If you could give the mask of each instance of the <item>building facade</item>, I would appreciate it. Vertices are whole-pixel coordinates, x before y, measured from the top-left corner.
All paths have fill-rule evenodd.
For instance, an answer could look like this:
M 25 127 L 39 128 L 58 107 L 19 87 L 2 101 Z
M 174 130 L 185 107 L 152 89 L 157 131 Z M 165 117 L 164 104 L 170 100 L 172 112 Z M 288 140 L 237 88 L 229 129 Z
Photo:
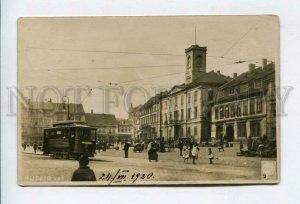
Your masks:
M 68 119 L 68 111 L 67 104 L 61 103 L 54 103 L 50 100 L 47 102 L 35 102 L 28 100 L 21 104 L 21 128 L 22 142 L 32 143 L 35 142 L 41 142 L 43 138 L 43 132 L 45 128 L 52 127 L 53 123 L 66 120 Z M 71 120 L 85 121 L 85 113 L 82 104 L 69 104 L 69 116 Z
M 240 140 L 245 139 L 250 136 L 255 137 L 261 137 L 265 135 L 270 139 L 276 139 L 276 108 L 275 85 L 275 67 L 274 63 L 267 64 L 266 59 L 263 59 L 262 67 L 256 68 L 254 64 L 249 64 L 249 71 L 237 76 L 233 79 L 219 88 L 213 103 L 212 114 L 212 137 L 218 138 L 222 135 L 229 141 Z
M 128 139 L 126 140 L 132 140 L 133 138 L 133 133 L 134 129 L 130 119 L 119 119 L 121 118 L 117 119 L 118 125 L 118 129 L 117 127 L 118 133 L 118 139 L 121 141 Z
M 206 72 L 206 54 L 207 48 L 196 45 L 193 45 L 185 50 L 186 57 L 185 76 L 185 83 L 180 85 L 175 85 L 170 91 L 159 94 L 151 98 L 142 106 L 140 116 L 140 121 L 143 138 L 157 138 L 161 136 L 166 140 L 176 140 L 180 138 L 190 138 L 198 142 L 209 139 L 211 134 L 211 106 L 208 100 L 213 100 L 213 92 L 222 85 L 228 82 L 231 78 L 223 75 L 219 72 Z
M 85 118 L 88 125 L 97 128 L 97 141 L 103 141 L 111 143 L 118 141 L 118 122 L 114 114 L 106 114 L 100 113 L 102 114 L 95 113 L 94 114 L 92 110 L 91 113 L 86 113 Z

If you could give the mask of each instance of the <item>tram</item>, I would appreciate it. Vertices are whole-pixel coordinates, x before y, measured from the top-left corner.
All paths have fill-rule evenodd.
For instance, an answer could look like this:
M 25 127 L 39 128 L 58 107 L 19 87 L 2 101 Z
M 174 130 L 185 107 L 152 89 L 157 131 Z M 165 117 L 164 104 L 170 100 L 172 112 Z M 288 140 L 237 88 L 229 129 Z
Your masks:
M 44 155 L 49 155 L 58 158 L 66 159 L 73 158 L 77 159 L 84 154 L 90 157 L 94 156 L 96 149 L 96 128 L 88 126 L 85 122 L 77 121 L 62 121 L 64 122 L 54 123 L 52 128 L 44 129 L 43 152 Z

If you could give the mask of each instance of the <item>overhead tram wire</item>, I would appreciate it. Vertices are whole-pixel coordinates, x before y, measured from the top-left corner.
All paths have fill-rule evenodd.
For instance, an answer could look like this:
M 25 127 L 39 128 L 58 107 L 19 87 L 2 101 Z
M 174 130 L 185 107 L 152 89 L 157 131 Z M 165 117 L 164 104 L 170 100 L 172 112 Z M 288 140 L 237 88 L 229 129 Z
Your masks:
M 26 49 L 41 50 L 60 51 L 80 52 L 100 53 L 119 54 L 132 54 L 141 55 L 145 55 L 170 56 L 179 56 L 183 57 L 187 55 L 182 54 L 170 53 L 158 53 L 142 52 L 124 51 L 118 51 L 100 50 L 92 50 L 76 49 L 72 49 L 54 48 L 48 48 L 30 47 L 26 47 Z M 220 59 L 235 60 L 222 56 L 209 56 L 209 55 L 206 57 L 211 58 L 216 58 Z
M 246 32 L 236 41 L 225 51 L 221 57 L 223 57 L 229 53 L 242 39 L 246 37 L 249 32 L 250 34 L 250 30 L 251 32 L 253 28 L 257 26 L 260 22 L 259 20 L 258 22 L 247 30 L 247 32 Z

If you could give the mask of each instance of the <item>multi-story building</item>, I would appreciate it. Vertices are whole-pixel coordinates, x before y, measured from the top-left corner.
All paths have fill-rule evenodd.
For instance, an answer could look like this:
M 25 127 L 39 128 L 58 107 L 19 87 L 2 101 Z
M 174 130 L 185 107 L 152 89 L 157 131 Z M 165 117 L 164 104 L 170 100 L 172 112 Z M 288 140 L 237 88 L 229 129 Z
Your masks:
M 134 129 L 130 119 L 117 119 L 118 125 L 118 139 L 121 140 L 121 141 L 126 139 L 131 140 L 133 139 L 133 131 Z
M 91 113 L 86 113 L 85 116 L 86 121 L 89 126 L 96 127 L 97 129 L 97 141 L 104 141 L 112 143 L 118 141 L 118 122 L 114 114 L 108 114 L 100 113 L 102 114 L 95 113 L 94 114 L 92 110 Z
M 275 67 L 274 63 L 267 64 L 267 60 L 263 59 L 262 67 L 255 68 L 255 64 L 249 64 L 249 71 L 237 76 L 227 83 L 218 88 L 218 92 L 213 103 L 212 114 L 212 136 L 218 138 L 222 135 L 225 136 L 228 141 L 243 139 L 250 136 L 255 137 L 260 137 L 265 135 L 269 138 L 274 139 L 276 138 L 276 109 L 275 86 Z
M 161 130 L 162 137 L 166 140 L 183 138 L 187 137 L 195 139 L 195 141 L 206 140 L 210 138 L 211 116 L 211 107 L 208 100 L 213 98 L 214 91 L 216 91 L 218 87 L 228 82 L 231 78 L 223 75 L 219 72 L 207 72 L 206 67 L 206 47 L 201 47 L 197 45 L 193 45 L 185 50 L 186 56 L 186 66 L 185 83 L 180 85 L 176 85 L 168 92 L 154 96 L 144 104 L 140 110 L 141 114 L 140 118 L 143 135 L 148 138 L 157 138 L 160 134 Z
M 134 140 L 139 140 L 141 139 L 140 136 L 142 132 L 141 133 L 140 126 L 140 109 L 142 106 L 143 105 L 139 105 L 135 107 L 134 107 L 131 105 L 130 109 L 129 107 L 128 117 L 133 129 L 133 136 L 132 136 Z
M 26 142 L 30 143 L 35 142 L 41 142 L 43 137 L 43 130 L 46 128 L 52 127 L 52 124 L 55 122 L 63 121 L 68 119 L 68 107 L 67 109 L 68 104 L 60 103 L 54 103 L 50 100 L 47 102 L 34 102 L 30 100 L 25 101 L 27 102 L 21 104 L 21 128 L 22 142 Z M 69 116 L 71 120 L 85 121 L 84 110 L 82 104 L 69 104 Z

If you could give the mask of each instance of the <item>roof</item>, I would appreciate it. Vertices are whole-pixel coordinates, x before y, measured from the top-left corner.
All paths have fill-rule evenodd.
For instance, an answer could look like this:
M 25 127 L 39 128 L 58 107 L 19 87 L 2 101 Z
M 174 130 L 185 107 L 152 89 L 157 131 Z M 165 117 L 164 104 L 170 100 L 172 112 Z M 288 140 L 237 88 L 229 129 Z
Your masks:
M 254 80 L 261 79 L 268 77 L 268 76 L 273 77 L 275 76 L 275 68 L 274 63 L 267 64 L 265 68 L 257 68 L 252 71 L 245 72 L 221 86 L 219 89 L 222 90 L 227 88 L 236 86 L 238 85 L 247 83 Z
M 130 107 L 129 112 L 133 113 L 139 111 L 143 105 L 141 104 L 139 105 L 134 107 Z
M 55 112 L 63 112 L 67 111 L 68 107 L 68 104 L 62 103 L 43 102 L 41 102 L 29 101 L 27 102 L 29 110 L 30 109 L 45 110 L 52 110 Z M 71 113 L 84 114 L 85 112 L 82 104 L 71 104 L 70 102 L 69 107 L 70 114 Z
M 111 114 L 101 114 L 91 113 L 87 113 L 86 115 L 85 113 L 85 118 L 86 122 L 89 126 L 96 127 L 113 126 L 117 126 L 118 123 L 116 119 L 115 115 Z
M 145 109 L 150 107 L 155 104 L 158 104 L 159 102 L 159 97 L 163 97 L 168 95 L 168 91 L 164 91 L 166 92 L 161 92 L 160 94 L 156 94 L 156 95 L 151 97 L 140 109 Z
M 182 90 L 191 88 L 202 85 L 212 85 L 219 86 L 230 81 L 232 78 L 219 73 L 218 72 L 210 71 L 211 72 L 204 73 L 194 80 L 194 82 L 187 84 L 176 85 L 169 91 L 169 95 L 174 89 L 178 88 Z

